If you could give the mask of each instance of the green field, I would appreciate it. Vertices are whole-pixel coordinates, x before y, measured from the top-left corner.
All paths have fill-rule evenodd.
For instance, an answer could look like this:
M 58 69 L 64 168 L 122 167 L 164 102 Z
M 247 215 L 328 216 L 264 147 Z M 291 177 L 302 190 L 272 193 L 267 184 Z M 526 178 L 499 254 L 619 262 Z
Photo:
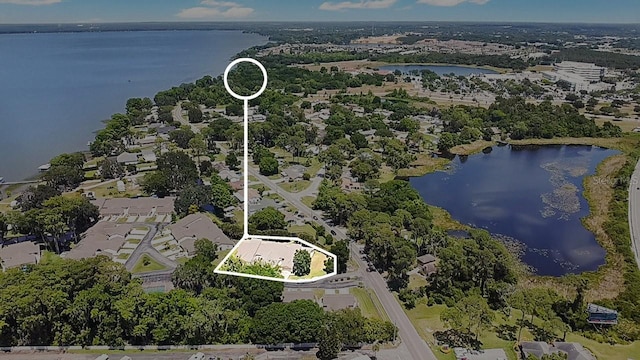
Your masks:
M 316 232 L 314 228 L 310 225 L 308 224 L 304 224 L 306 225 L 293 225 L 289 226 L 288 231 L 291 233 L 295 234 L 306 233 L 310 235 L 315 238 L 316 236 Z
M 310 186 L 311 182 L 307 180 L 299 180 L 301 181 L 289 182 L 284 182 L 279 184 L 280 187 L 286 191 L 292 193 L 296 193 L 302 191 L 306 189 Z
M 364 317 L 375 318 L 385 320 L 389 320 L 380 303 L 377 297 L 370 289 L 360 288 L 351 288 L 350 293 L 357 299 L 358 305 Z
M 167 268 L 162 264 L 161 264 L 146 254 L 144 254 L 135 265 L 133 269 L 132 268 L 132 273 L 141 273 L 155 271 L 165 270 Z M 145 266 L 145 259 L 148 262 Z
M 315 201 L 315 197 L 311 196 L 304 196 L 303 198 L 302 196 L 301 202 L 311 208 L 313 208 L 313 202 Z

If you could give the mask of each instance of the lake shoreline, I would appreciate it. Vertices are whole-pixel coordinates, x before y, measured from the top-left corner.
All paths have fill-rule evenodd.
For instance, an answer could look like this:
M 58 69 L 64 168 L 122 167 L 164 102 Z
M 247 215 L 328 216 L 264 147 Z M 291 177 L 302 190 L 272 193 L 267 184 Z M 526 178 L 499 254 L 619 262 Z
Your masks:
M 536 147 L 540 146 L 544 147 L 548 145 L 579 146 L 593 146 L 620 151 L 620 153 L 606 157 L 596 165 L 595 172 L 582 180 L 584 188 L 582 196 L 589 207 L 589 212 L 587 216 L 581 219 L 582 225 L 595 239 L 598 244 L 605 250 L 604 263 L 594 270 L 586 270 L 573 275 L 566 274 L 557 276 L 539 275 L 533 273 L 525 274 L 525 279 L 530 276 L 538 282 L 544 279 L 558 286 L 562 284 L 565 277 L 582 276 L 593 279 L 603 279 L 615 266 L 615 262 L 611 262 L 610 255 L 616 251 L 604 241 L 602 234 L 604 230 L 602 225 L 608 221 L 607 213 L 602 211 L 598 213 L 596 222 L 587 223 L 594 215 L 594 208 L 606 209 L 610 206 L 611 198 L 599 196 L 602 191 L 602 185 L 607 184 L 604 179 L 610 179 L 617 170 L 608 168 L 604 165 L 617 158 L 624 158 L 630 144 L 627 137 L 610 139 L 604 138 L 573 138 L 539 139 L 530 139 L 510 143 L 511 145 L 522 146 L 531 145 Z M 439 158 L 438 166 L 422 167 L 415 167 L 403 175 L 409 175 L 406 177 L 418 177 L 439 171 L 443 171 L 450 167 L 452 160 Z M 445 230 L 456 229 L 469 226 L 461 223 L 456 219 L 445 209 L 438 208 L 439 219 L 448 219 L 440 225 L 450 225 L 444 227 Z M 456 149 L 456 155 L 463 156 L 473 155 L 482 152 L 490 142 L 480 142 L 475 142 L 475 146 L 468 146 Z M 436 207 L 436 205 L 426 202 L 431 207 Z

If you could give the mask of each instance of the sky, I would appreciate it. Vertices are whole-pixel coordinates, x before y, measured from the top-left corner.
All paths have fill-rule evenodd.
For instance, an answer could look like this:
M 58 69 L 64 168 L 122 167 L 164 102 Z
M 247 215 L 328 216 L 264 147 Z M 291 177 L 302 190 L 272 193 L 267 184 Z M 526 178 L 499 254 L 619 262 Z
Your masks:
M 640 23 L 640 0 L 334 0 L 236 0 L 232 1 L 218 0 L 0 0 L 0 24 L 17 23 L 134 22 L 159 21 L 369 21 L 476 21 L 499 22 L 577 22 L 600 23 Z

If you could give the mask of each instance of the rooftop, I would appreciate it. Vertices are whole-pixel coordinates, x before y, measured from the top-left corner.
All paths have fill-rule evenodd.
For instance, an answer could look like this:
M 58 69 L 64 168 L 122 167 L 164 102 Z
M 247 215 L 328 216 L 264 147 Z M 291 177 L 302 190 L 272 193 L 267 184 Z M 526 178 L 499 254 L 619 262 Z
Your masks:
M 252 263 L 256 261 L 261 261 L 270 264 L 279 266 L 285 272 L 290 273 L 293 269 L 293 259 L 296 251 L 304 249 L 312 253 L 314 249 L 303 247 L 303 245 L 295 242 L 285 242 L 264 240 L 253 238 L 249 238 L 240 243 L 236 251 L 236 255 L 242 260 L 248 263 Z
M 112 222 L 107 222 L 103 221 L 96 224 L 85 233 L 83 239 L 70 250 L 66 255 L 67 258 L 76 259 L 90 258 L 99 255 L 106 255 L 112 258 L 126 241 L 126 237 L 134 226 L 130 224 L 120 224 Z
M 40 258 L 40 247 L 39 245 L 29 241 L 23 242 L 0 247 L 0 262 L 2 263 L 2 267 L 7 269 L 16 267 L 27 264 L 36 264 Z
M 188 253 L 191 254 L 195 253 L 195 241 L 202 238 L 207 239 L 219 245 L 233 246 L 235 243 L 226 235 L 222 231 L 209 217 L 204 214 L 199 213 L 190 215 L 169 226 L 173 236 Z
M 91 201 L 94 205 L 98 206 L 101 216 L 122 215 L 132 215 L 147 216 L 153 213 L 157 215 L 164 215 L 171 214 L 174 210 L 174 206 L 175 198 L 170 197 L 160 198 L 155 198 L 148 197 L 144 198 L 137 198 L 133 199 L 127 198 L 119 198 L 109 199 L 101 198 Z

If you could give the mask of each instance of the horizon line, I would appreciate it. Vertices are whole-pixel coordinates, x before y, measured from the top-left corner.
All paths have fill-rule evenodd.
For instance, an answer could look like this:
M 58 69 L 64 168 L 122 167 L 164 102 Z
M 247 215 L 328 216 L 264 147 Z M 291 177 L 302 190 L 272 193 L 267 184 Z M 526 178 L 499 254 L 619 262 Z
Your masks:
M 498 24 L 564 24 L 609 25 L 633 25 L 640 26 L 640 22 L 611 22 L 589 21 L 550 21 L 528 20 L 515 20 L 511 21 L 495 20 L 389 20 L 326 20 L 316 21 L 294 20 L 196 20 L 192 21 L 186 20 L 147 20 L 143 21 L 69 21 L 53 22 L 31 23 L 27 22 L 15 23 L 0 23 L 0 26 L 14 26 L 19 25 L 23 26 L 62 25 L 89 24 L 229 24 L 266 23 L 279 24 L 277 23 L 294 24 L 318 24 L 339 23 L 343 24 L 348 23 L 384 23 L 388 24 L 397 23 L 443 23 Z

